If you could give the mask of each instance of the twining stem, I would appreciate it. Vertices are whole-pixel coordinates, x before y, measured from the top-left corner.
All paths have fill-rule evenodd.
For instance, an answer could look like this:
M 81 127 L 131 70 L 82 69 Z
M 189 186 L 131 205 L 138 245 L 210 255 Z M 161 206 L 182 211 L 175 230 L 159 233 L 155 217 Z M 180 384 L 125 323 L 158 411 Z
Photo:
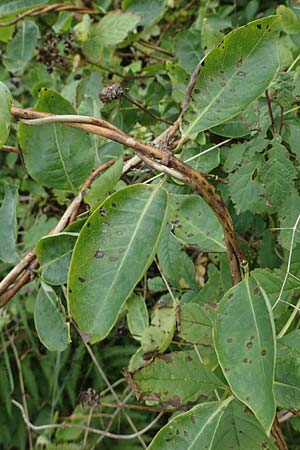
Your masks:
M 245 264 L 245 260 L 239 245 L 236 240 L 230 215 L 225 204 L 212 185 L 207 181 L 203 175 L 171 154 L 168 157 L 166 163 L 166 152 L 149 144 L 144 143 L 138 140 L 128 136 L 119 129 L 113 128 L 107 121 L 102 125 L 88 123 L 72 123 L 65 121 L 65 125 L 83 130 L 106 138 L 131 148 L 138 154 L 160 162 L 160 164 L 165 165 L 179 172 L 182 176 L 183 182 L 199 194 L 213 210 L 220 222 L 223 228 L 225 241 L 232 279 L 234 284 L 238 283 L 241 279 L 241 269 Z M 50 114 L 13 107 L 12 114 L 19 119 L 38 119 L 51 116 Z M 64 117 L 52 115 L 52 123 L 64 121 Z M 40 119 L 38 125 L 43 123 Z M 34 123 L 30 122 L 31 126 Z

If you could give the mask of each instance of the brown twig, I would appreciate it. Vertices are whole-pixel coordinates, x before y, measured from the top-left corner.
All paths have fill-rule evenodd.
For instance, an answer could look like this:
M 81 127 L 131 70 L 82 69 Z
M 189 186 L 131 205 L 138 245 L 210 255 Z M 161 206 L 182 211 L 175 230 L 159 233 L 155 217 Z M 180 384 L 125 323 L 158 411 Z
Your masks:
M 18 147 L 13 146 L 3 145 L 4 146 L 0 147 L 0 151 L 9 152 L 17 153 L 18 154 L 20 152 Z
M 156 51 L 166 55 L 169 56 L 173 57 L 176 56 L 172 52 L 158 46 L 150 42 L 143 40 L 145 39 L 141 39 L 137 42 L 142 45 Z
M 104 13 L 95 10 L 83 7 L 72 5 L 53 4 L 48 6 L 42 6 L 30 9 L 19 15 L 14 19 L 8 22 L 0 22 L 0 27 L 5 27 L 10 26 L 15 24 L 26 17 L 31 16 L 33 17 L 49 13 L 50 12 L 68 11 L 75 12 L 83 14 L 98 15 Z
M 241 273 L 240 269 L 244 266 L 245 260 L 241 250 L 235 238 L 234 231 L 230 215 L 225 204 L 221 198 L 216 192 L 214 187 L 197 171 L 175 157 L 171 154 L 168 160 L 168 166 L 175 169 L 183 175 L 184 182 L 201 196 L 212 209 L 219 220 L 223 228 L 226 248 L 232 277 L 234 284 L 238 283 L 241 279 Z M 120 130 L 117 132 L 109 127 L 105 127 L 82 123 L 65 123 L 65 125 L 83 130 L 106 138 L 131 148 L 138 153 L 150 158 L 155 159 L 164 163 L 165 159 L 165 151 L 144 143 L 126 135 Z M 13 106 L 12 113 L 15 117 L 25 119 L 31 119 L 43 117 L 48 114 L 14 107 Z M 58 122 L 61 122 L 65 119 L 56 115 Z M 53 116 L 53 124 L 56 117 Z

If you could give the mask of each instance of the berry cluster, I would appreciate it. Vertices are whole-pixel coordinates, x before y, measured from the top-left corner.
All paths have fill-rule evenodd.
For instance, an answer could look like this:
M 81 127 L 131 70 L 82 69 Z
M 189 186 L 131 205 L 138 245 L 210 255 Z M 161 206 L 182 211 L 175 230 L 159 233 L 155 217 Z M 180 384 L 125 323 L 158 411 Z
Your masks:
M 55 68 L 63 71 L 67 70 L 68 66 L 68 61 L 67 57 L 74 51 L 74 39 L 71 32 L 66 35 L 60 34 L 55 34 L 50 31 L 45 34 L 44 46 L 38 48 L 38 53 L 37 60 L 45 64 L 46 68 L 49 73 L 52 73 Z

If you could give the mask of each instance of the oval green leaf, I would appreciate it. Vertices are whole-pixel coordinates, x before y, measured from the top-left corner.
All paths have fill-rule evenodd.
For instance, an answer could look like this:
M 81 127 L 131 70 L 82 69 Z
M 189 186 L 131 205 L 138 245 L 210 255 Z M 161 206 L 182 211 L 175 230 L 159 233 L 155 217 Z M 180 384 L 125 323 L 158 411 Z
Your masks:
M 67 283 L 68 271 L 73 249 L 78 236 L 78 233 L 68 233 L 64 232 L 56 235 L 47 236 L 40 239 L 35 248 L 37 257 L 41 268 L 43 281 L 53 285 L 59 285 Z
M 233 398 L 230 397 L 224 401 L 205 403 L 200 404 L 194 407 L 190 410 L 171 419 L 169 423 L 162 428 L 155 437 L 148 448 L 148 450 L 212 450 L 213 438 L 226 408 Z
M 200 247 L 206 252 L 225 252 L 226 249 L 223 238 L 223 230 L 218 220 L 212 211 L 202 198 L 196 195 L 182 195 L 170 194 L 169 220 L 173 226 L 173 232 L 179 239 L 185 243 L 196 245 Z
M 191 96 L 191 101 L 187 110 L 182 117 L 181 128 L 184 137 L 209 129 L 230 119 L 237 115 L 266 90 L 279 66 L 278 47 L 279 20 L 277 16 L 270 16 L 250 23 L 229 33 L 219 45 L 208 54 L 204 61 L 199 75 Z
M 222 450 L 226 449 L 235 450 L 277 450 L 277 448 L 269 437 L 268 437 L 258 421 L 239 401 L 235 400 L 229 404 L 222 417 L 213 442 L 212 450 Z
M 104 339 L 113 327 L 120 311 L 126 300 L 153 260 L 163 230 L 165 226 L 167 213 L 167 193 L 163 188 L 143 185 L 134 185 L 119 191 L 110 197 L 98 208 L 94 212 L 83 227 L 75 247 L 70 267 L 68 283 L 68 303 L 70 313 L 82 331 L 94 335 L 97 340 Z
M 215 347 L 222 370 L 234 394 L 251 409 L 268 433 L 272 424 L 276 410 L 273 385 L 274 379 L 275 341 L 274 329 L 270 304 L 264 292 L 256 283 L 252 277 L 242 281 L 227 292 L 220 304 L 214 334 Z
M 18 28 L 17 32 L 11 41 L 7 44 L 6 52 L 3 57 L 3 63 L 6 68 L 9 72 L 15 73 L 19 73 L 23 71 L 27 64 L 32 58 L 34 54 L 35 49 L 37 42 L 39 30 L 37 26 L 34 22 L 28 21 L 22 21 L 18 23 Z
M 275 394 L 279 406 L 290 409 L 300 409 L 300 330 L 295 330 L 277 341 L 278 348 L 276 361 Z
M 19 13 L 27 9 L 42 5 L 49 3 L 49 0 L 2 0 L 0 6 L 0 16 L 3 17 Z
M 139 341 L 141 340 L 141 336 L 144 330 L 149 324 L 149 317 L 147 307 L 144 299 L 142 295 L 133 294 L 127 301 L 126 305 L 127 309 L 127 322 L 129 330 L 133 338 Z
M 151 321 L 151 325 L 145 328 L 141 337 L 141 345 L 142 349 L 145 353 L 154 352 L 163 352 L 167 349 L 171 342 L 173 338 L 176 327 L 176 305 L 172 304 L 170 306 L 162 307 L 159 303 L 155 306 L 153 314 Z
M 20 145 L 22 149 L 26 167 L 29 173 L 35 180 L 44 185 L 62 190 L 76 192 L 91 172 L 94 162 L 94 155 L 92 141 L 90 135 L 80 130 L 57 124 L 51 124 L 35 126 L 26 125 L 23 123 L 19 123 L 18 136 Z M 71 104 L 55 91 L 42 88 L 37 103 L 34 110 L 58 114 L 76 114 L 76 112 Z
M 5 184 L 4 186 L 5 190 L 5 195 L 0 210 L 0 259 L 7 263 L 14 263 L 20 259 L 16 250 L 17 227 L 16 218 L 16 208 L 18 196 L 18 188 L 17 186 Z
M 60 300 L 52 288 L 46 284 L 42 282 L 36 301 L 34 311 L 34 319 L 35 325 L 39 338 L 43 345 L 51 351 L 62 351 L 66 349 L 70 341 L 69 324 L 66 323 L 66 320 L 63 307 Z
M 11 113 L 12 97 L 10 92 L 6 85 L 0 81 L 0 96 L 1 100 L 0 105 L 0 148 L 5 143 L 8 137 L 10 128 Z

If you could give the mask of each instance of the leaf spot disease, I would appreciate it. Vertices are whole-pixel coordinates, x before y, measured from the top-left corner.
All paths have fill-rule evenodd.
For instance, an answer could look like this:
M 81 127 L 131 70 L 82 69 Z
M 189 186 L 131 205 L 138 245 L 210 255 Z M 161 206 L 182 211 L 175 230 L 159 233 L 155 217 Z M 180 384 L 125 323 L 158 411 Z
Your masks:
M 94 256 L 97 258 L 103 258 L 105 254 L 104 251 L 100 250 L 98 250 L 96 251 Z
M 247 73 L 244 71 L 239 71 L 237 74 L 237 76 L 242 77 L 246 77 Z
M 115 233 L 119 236 L 120 236 L 124 233 L 122 231 L 118 231 Z
M 82 283 L 86 281 L 85 278 L 81 277 L 78 277 L 78 280 Z
M 247 348 L 250 349 L 253 347 L 253 342 L 249 341 L 246 345 Z
M 260 29 L 262 28 L 262 25 L 261 24 L 257 24 L 257 28 Z
M 108 259 L 112 262 L 115 262 L 119 259 L 117 258 L 113 256 L 112 256 Z
M 264 356 L 268 353 L 267 352 L 264 348 L 261 352 L 261 355 Z
M 229 337 L 225 340 L 229 343 L 232 343 L 233 340 L 232 337 Z
M 195 94 L 200 94 L 200 89 L 196 88 L 194 91 Z
M 106 216 L 107 212 L 105 208 L 100 208 L 100 215 L 102 216 Z
M 187 126 L 191 123 L 190 122 L 186 120 L 183 120 L 183 124 Z

